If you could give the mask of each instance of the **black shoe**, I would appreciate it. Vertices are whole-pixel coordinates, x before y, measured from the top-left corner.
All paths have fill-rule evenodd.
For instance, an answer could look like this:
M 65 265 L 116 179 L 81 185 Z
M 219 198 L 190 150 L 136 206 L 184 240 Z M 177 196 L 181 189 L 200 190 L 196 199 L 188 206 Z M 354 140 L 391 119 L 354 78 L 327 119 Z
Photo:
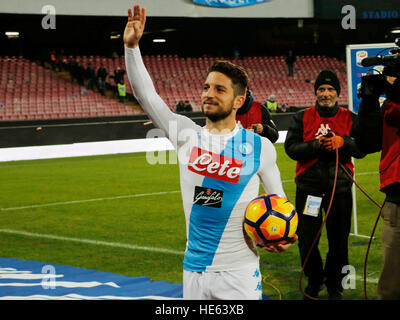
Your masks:
M 318 286 L 308 285 L 304 291 L 305 294 L 303 298 L 305 300 L 312 300 L 311 298 L 319 299 L 319 292 L 325 287 L 322 285 Z
M 337 289 L 329 289 L 328 287 L 328 299 L 331 300 L 343 300 L 343 292 Z

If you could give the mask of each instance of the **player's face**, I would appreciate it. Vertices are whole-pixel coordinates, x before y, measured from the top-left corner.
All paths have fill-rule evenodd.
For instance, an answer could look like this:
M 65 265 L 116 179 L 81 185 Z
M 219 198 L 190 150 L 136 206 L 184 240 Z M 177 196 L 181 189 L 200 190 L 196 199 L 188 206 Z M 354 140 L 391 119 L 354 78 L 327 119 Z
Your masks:
M 327 84 L 323 85 L 321 85 L 317 90 L 316 94 L 317 96 L 317 100 L 320 106 L 328 107 L 332 107 L 336 104 L 338 97 L 336 89 L 332 86 Z
M 202 109 L 203 114 L 212 121 L 215 122 L 226 118 L 232 113 L 234 106 L 238 103 L 236 98 L 234 92 L 231 79 L 225 75 L 219 72 L 210 72 L 203 86 L 203 89 L 201 97 Z

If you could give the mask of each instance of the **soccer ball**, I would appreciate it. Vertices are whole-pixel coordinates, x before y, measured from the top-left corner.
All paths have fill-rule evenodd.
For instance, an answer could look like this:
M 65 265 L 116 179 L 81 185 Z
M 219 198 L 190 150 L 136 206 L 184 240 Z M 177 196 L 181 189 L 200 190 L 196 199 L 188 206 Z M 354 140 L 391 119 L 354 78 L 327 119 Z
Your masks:
M 293 238 L 297 229 L 298 221 L 298 216 L 295 207 L 287 199 L 276 194 L 265 194 L 259 196 L 250 202 L 246 210 L 243 223 L 245 231 L 249 236 L 257 245 L 262 247 L 275 244 L 285 244 Z

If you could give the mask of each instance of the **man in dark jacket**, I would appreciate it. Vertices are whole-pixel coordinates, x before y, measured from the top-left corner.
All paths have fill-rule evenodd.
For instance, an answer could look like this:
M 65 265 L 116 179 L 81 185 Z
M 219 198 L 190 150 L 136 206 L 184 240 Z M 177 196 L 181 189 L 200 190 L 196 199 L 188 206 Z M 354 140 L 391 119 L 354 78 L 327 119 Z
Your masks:
M 338 153 L 339 161 L 344 167 L 338 166 L 338 171 L 334 196 L 332 204 L 326 224 L 329 248 L 324 269 L 320 253 L 317 244 L 313 249 L 305 266 L 304 272 L 308 279 L 308 285 L 305 290 L 306 295 L 317 298 L 323 284 L 328 288 L 329 299 L 341 299 L 343 290 L 342 283 L 343 276 L 342 271 L 343 266 L 348 265 L 348 240 L 351 224 L 352 200 L 351 181 L 344 170 L 353 175 L 353 168 L 352 157 L 361 158 L 365 156 L 357 147 L 353 138 L 355 130 L 356 115 L 347 109 L 338 106 L 337 100 L 340 93 L 340 84 L 336 74 L 331 71 L 325 70 L 318 75 L 314 86 L 317 99 L 316 106 L 297 112 L 294 116 L 288 131 L 285 143 L 285 150 L 289 157 L 297 161 L 295 182 L 297 186 L 296 195 L 296 206 L 299 216 L 298 234 L 299 238 L 299 247 L 302 267 L 323 222 L 322 207 L 326 213 L 331 199 L 335 177 L 336 149 Z
M 379 167 L 380 177 L 380 191 L 386 195 L 384 204 L 381 211 L 381 215 L 383 219 L 382 230 L 382 242 L 384 250 L 384 265 L 378 284 L 378 295 L 380 299 L 389 300 L 400 300 L 400 294 L 400 76 L 400 68 L 394 69 L 385 66 L 383 76 L 363 76 L 360 93 L 362 100 L 359 107 L 359 115 L 360 133 L 356 141 L 361 150 L 368 153 L 382 151 Z M 386 93 L 386 100 L 381 109 L 379 99 L 382 93 Z
M 292 50 L 289 50 L 288 55 L 286 57 L 285 61 L 288 67 L 288 76 L 293 76 L 293 74 L 294 64 L 296 60 L 296 56 L 294 55 Z
M 96 72 L 91 63 L 88 63 L 88 65 L 86 69 L 86 77 L 88 80 L 88 89 L 90 90 L 94 90 L 94 88 L 96 81 Z
M 276 142 L 279 137 L 279 133 L 275 125 L 272 120 L 271 116 L 268 110 L 265 106 L 262 106 L 260 102 L 254 100 L 250 90 L 247 90 L 246 99 L 244 103 L 240 109 L 238 109 L 236 116 L 236 121 L 240 121 L 243 128 L 250 129 L 264 137 L 268 138 L 272 143 Z

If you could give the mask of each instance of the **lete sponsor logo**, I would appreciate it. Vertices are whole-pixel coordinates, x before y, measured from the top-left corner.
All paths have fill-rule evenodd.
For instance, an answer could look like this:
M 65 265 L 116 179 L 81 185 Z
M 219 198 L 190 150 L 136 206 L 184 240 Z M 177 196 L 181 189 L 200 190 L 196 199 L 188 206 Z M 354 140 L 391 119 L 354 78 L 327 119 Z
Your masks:
M 204 176 L 224 181 L 233 183 L 237 183 L 239 179 L 240 173 L 243 165 L 243 161 L 233 158 L 201 149 L 197 147 L 193 147 L 191 152 L 189 161 L 188 165 L 188 169 L 193 172 Z

